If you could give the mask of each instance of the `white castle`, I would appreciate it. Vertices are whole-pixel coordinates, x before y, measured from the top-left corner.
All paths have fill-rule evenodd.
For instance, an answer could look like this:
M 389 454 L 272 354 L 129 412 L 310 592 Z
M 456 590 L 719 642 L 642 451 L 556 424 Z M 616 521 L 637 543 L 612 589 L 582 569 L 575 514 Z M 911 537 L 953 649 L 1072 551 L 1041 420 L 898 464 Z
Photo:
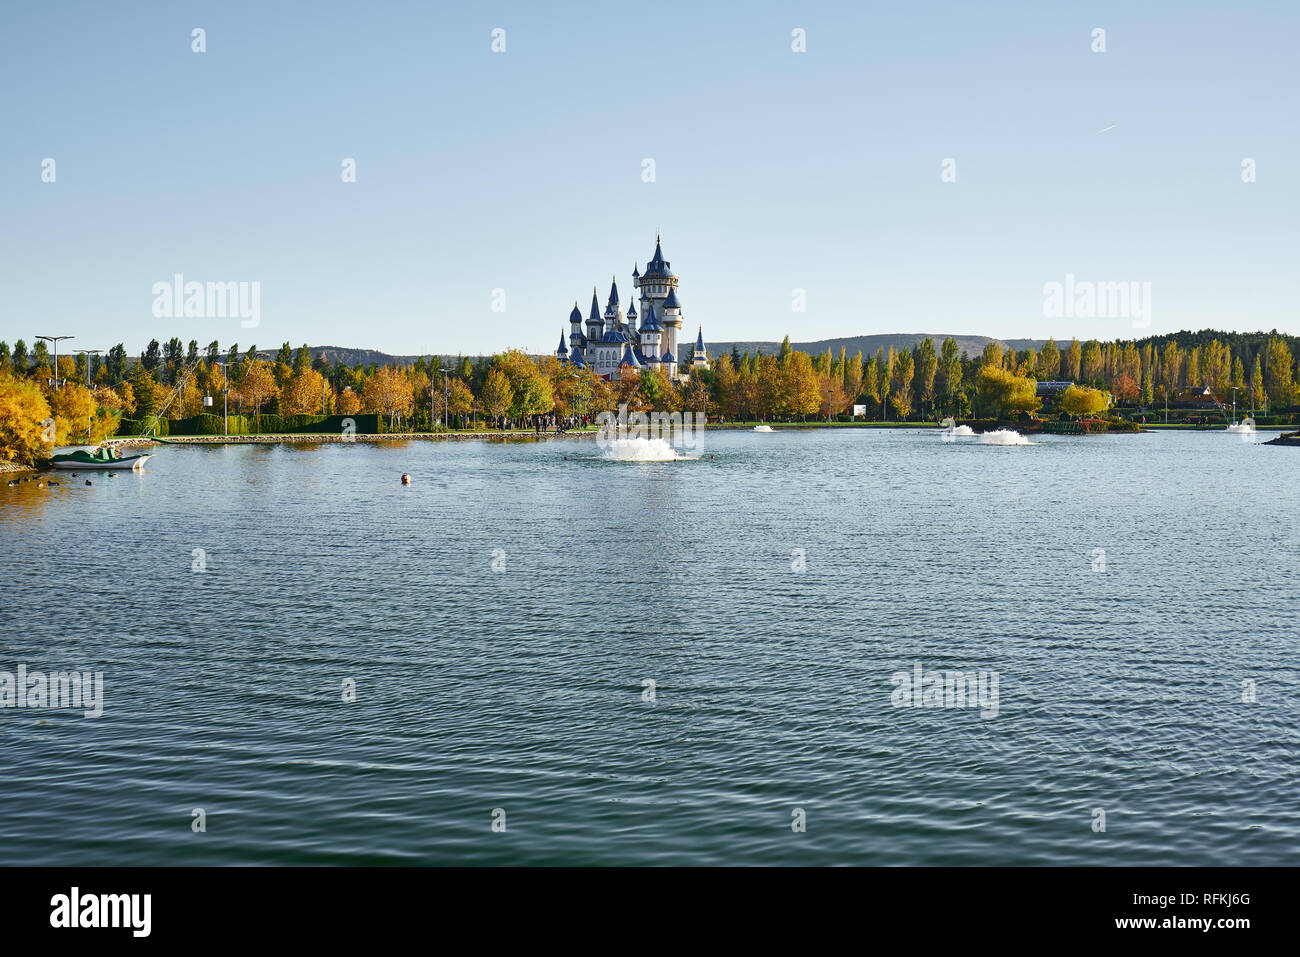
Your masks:
M 633 283 L 640 294 L 640 326 L 635 325 L 638 315 L 636 305 L 630 302 L 625 317 L 619 302 L 616 278 L 612 282 L 608 303 L 602 317 L 595 288 L 584 334 L 582 314 L 576 302 L 569 318 L 571 329 L 566 342 L 563 332 L 556 353 L 561 362 L 591 369 L 606 379 L 613 378 L 623 367 L 659 369 L 676 379 L 692 368 L 708 368 L 709 361 L 700 326 L 694 349 L 688 359 L 679 354 L 679 335 L 684 321 L 677 295 L 678 277 L 671 272 L 670 263 L 663 258 L 660 241 L 657 236 L 655 252 L 643 275 L 634 264 Z

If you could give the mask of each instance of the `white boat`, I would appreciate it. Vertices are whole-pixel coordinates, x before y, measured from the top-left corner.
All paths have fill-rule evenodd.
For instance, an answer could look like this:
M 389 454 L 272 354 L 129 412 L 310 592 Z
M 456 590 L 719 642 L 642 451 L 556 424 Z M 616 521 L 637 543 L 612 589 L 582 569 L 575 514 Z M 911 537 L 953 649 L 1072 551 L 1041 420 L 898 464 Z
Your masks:
M 770 425 L 761 424 L 753 427 L 752 431 L 757 432 L 762 432 L 769 433 L 775 431 Z
M 112 449 L 102 448 L 94 452 L 81 449 L 65 454 L 53 456 L 49 464 L 56 469 L 80 471 L 118 470 L 140 470 L 151 456 L 147 454 L 125 457 L 121 457 Z
M 1248 417 L 1240 422 L 1231 424 L 1226 427 L 1226 431 L 1230 433 L 1241 433 L 1246 434 L 1255 432 L 1254 420 Z

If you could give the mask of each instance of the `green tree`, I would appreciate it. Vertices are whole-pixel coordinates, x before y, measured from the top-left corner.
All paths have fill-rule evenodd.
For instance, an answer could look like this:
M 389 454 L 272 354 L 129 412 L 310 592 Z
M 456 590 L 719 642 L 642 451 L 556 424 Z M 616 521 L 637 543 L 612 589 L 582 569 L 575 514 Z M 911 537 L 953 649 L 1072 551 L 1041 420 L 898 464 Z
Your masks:
M 939 391 L 946 398 L 950 412 L 953 398 L 957 392 L 961 391 L 963 373 L 959 347 L 951 337 L 945 339 L 942 345 L 938 371 Z
M 1293 357 L 1285 341 L 1279 338 L 1273 337 L 1267 341 L 1264 365 L 1265 385 L 1272 409 L 1282 409 L 1290 407 L 1294 403 Z
M 938 359 L 932 338 L 926 338 L 916 347 L 914 355 L 915 395 L 919 406 L 924 409 L 928 406 L 932 409 L 934 397 L 935 382 L 938 365 Z

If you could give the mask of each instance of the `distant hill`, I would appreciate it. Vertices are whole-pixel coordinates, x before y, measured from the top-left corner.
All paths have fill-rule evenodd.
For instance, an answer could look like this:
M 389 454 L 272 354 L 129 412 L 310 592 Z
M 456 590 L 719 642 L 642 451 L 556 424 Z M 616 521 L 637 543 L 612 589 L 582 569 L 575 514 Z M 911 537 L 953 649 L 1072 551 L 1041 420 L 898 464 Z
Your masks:
M 878 349 L 911 349 L 925 339 L 933 339 L 937 350 L 945 338 L 953 338 L 961 351 L 971 357 L 978 356 L 989 342 L 998 341 L 1004 346 L 1022 350 L 1030 347 L 1039 348 L 1047 340 L 995 340 L 989 337 L 968 335 L 914 334 L 899 334 L 868 335 L 828 339 L 811 342 L 791 342 L 791 348 L 811 354 L 823 353 L 829 348 L 835 355 L 843 347 L 849 357 L 861 350 L 864 358 L 875 354 Z M 706 342 L 711 357 L 732 352 L 733 346 L 740 352 L 775 354 L 780 350 L 781 342 L 750 341 L 746 342 Z
M 850 357 L 860 350 L 866 358 L 881 348 L 912 348 L 928 337 L 933 339 L 937 349 L 948 336 L 940 334 L 917 334 L 895 333 L 836 338 L 809 342 L 791 342 L 792 348 L 811 354 L 823 353 L 829 348 L 837 355 L 842 345 Z M 322 355 L 329 364 L 343 363 L 349 366 L 375 364 L 410 366 L 420 357 L 413 355 L 394 355 L 375 350 L 324 345 L 309 347 L 313 356 Z M 1039 349 L 1046 340 L 1015 339 L 995 340 L 989 337 L 970 335 L 952 335 L 960 350 L 970 357 L 978 356 L 990 341 L 999 341 L 1005 346 L 1021 351 L 1031 347 Z M 777 354 L 781 342 L 769 341 L 706 342 L 711 357 L 731 352 L 733 345 L 741 352 Z M 275 350 L 259 351 L 267 357 L 274 358 Z M 455 360 L 459 356 L 444 357 Z
M 358 362 L 367 367 L 371 362 L 381 365 L 395 365 L 410 366 L 421 356 L 411 355 L 392 355 L 375 350 L 332 346 L 309 346 L 313 357 L 320 355 L 331 365 L 342 363 L 354 367 Z M 445 358 L 459 359 L 458 355 Z M 270 354 L 273 358 L 275 353 L 273 349 Z M 429 354 L 425 356 L 426 361 L 430 358 Z

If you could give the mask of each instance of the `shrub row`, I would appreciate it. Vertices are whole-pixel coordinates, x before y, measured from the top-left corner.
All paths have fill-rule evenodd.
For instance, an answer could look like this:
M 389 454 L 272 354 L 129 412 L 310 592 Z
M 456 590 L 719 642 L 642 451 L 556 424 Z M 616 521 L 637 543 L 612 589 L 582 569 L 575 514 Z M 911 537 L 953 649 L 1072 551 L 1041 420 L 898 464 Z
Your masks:
M 250 415 L 230 415 L 226 421 L 221 415 L 202 413 L 188 418 L 174 420 L 160 419 L 153 433 L 161 437 L 173 436 L 196 436 L 321 433 L 343 433 L 347 421 L 356 434 L 380 434 L 383 430 L 383 417 L 377 414 L 331 415 L 287 415 L 263 414 L 259 419 Z M 156 417 L 150 416 L 143 419 L 122 419 L 116 433 L 123 436 L 144 434 Z

